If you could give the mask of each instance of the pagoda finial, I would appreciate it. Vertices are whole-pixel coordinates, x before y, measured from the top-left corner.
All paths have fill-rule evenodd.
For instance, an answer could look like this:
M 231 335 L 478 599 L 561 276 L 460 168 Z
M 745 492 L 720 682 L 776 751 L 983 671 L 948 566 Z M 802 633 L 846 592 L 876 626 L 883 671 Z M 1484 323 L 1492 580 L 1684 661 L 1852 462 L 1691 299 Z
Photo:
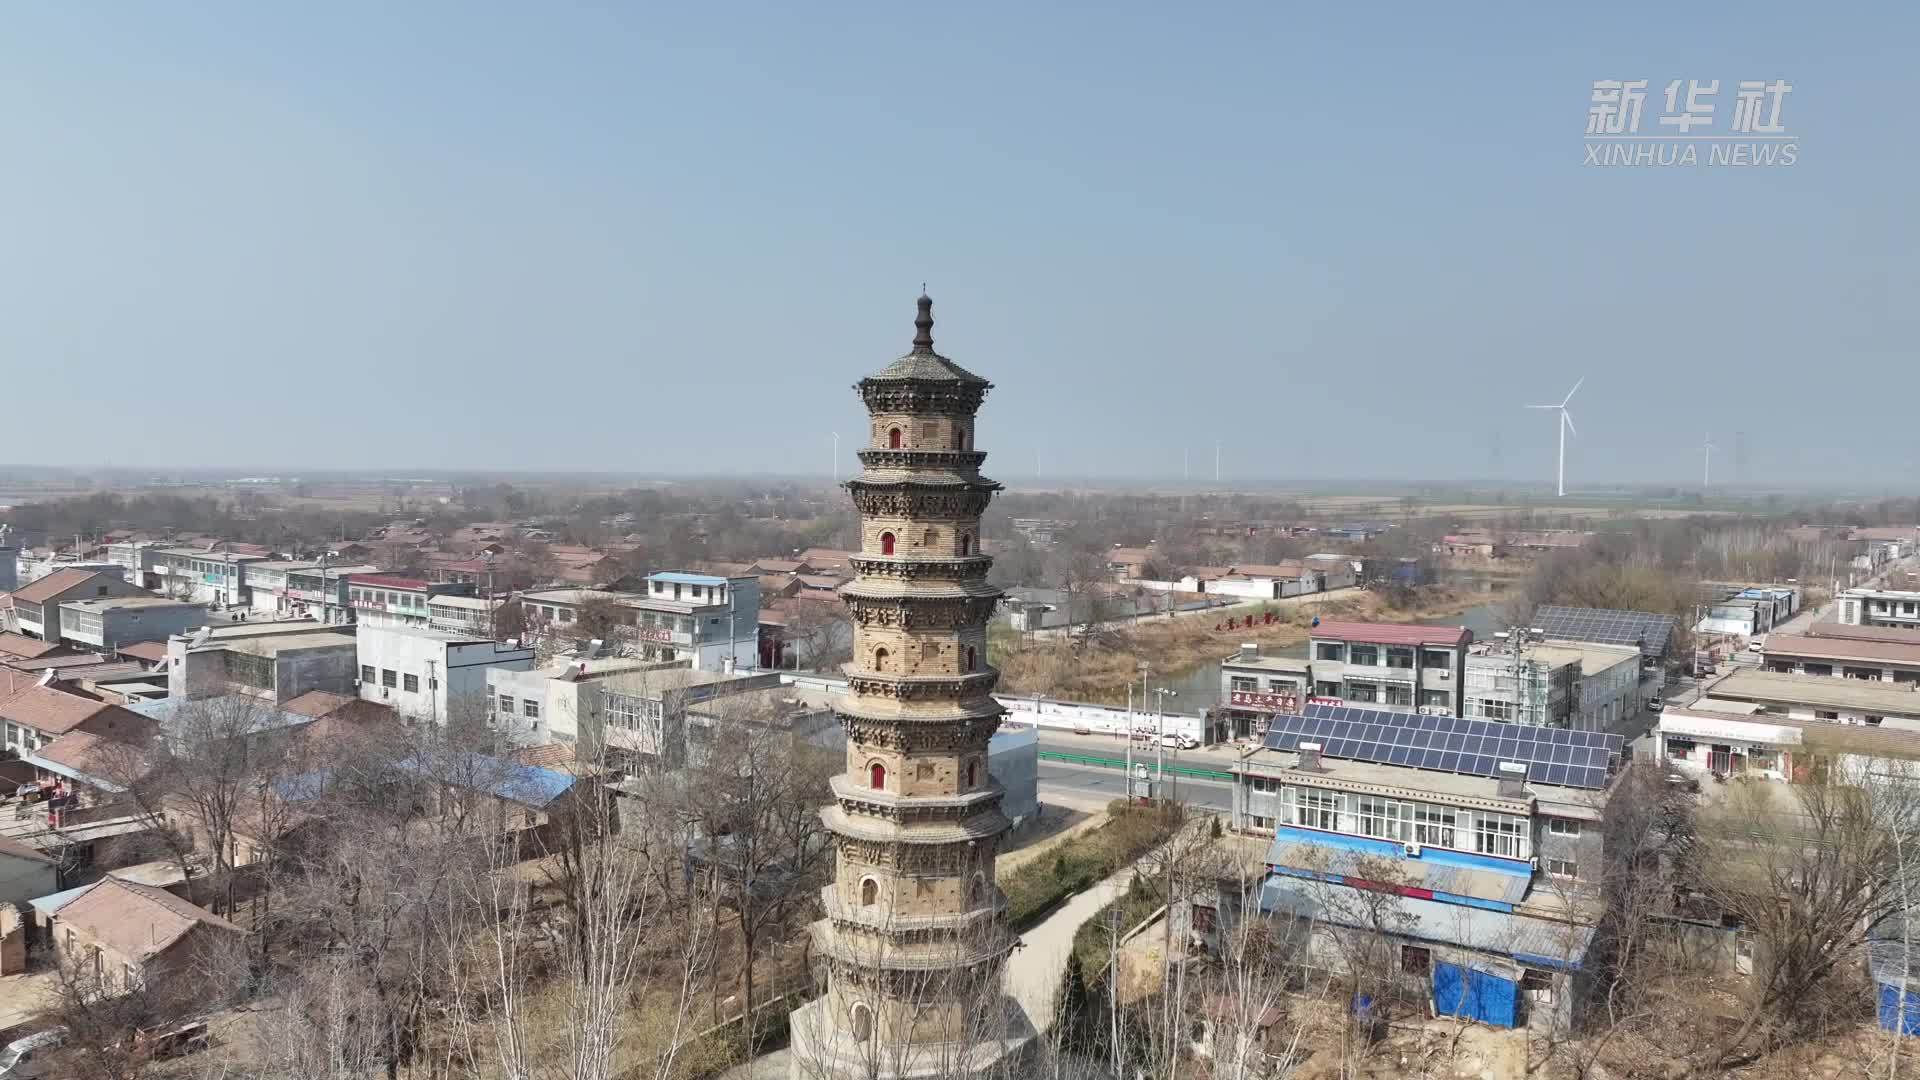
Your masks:
M 915 322 L 917 332 L 913 342 L 913 352 L 918 353 L 933 353 L 933 340 L 932 336 L 933 318 L 931 313 L 932 301 L 925 291 L 925 286 L 923 282 L 923 291 L 918 300 L 918 312 Z

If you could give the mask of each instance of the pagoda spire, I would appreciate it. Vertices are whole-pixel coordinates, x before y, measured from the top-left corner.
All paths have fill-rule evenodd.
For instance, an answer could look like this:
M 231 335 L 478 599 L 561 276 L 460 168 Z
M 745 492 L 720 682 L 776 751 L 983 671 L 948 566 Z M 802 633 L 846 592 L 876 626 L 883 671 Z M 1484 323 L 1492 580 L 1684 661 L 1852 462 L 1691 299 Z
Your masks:
M 932 326 L 933 328 L 932 301 L 923 284 L 923 291 L 917 300 L 918 312 L 915 322 L 917 332 L 913 340 L 913 353 L 933 354 Z

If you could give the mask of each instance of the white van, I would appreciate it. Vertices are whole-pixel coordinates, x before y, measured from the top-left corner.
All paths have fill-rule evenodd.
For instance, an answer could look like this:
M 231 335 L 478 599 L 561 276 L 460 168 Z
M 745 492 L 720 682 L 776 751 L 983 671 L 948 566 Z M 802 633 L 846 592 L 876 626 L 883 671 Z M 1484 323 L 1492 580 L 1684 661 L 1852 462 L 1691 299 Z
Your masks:
M 66 1042 L 67 1028 L 56 1027 L 14 1041 L 0 1051 L 0 1080 L 30 1080 L 44 1076 L 40 1061 L 45 1052 Z
M 1199 748 L 1200 744 L 1199 740 L 1189 735 L 1173 734 L 1163 734 L 1159 740 L 1163 747 L 1179 750 Z

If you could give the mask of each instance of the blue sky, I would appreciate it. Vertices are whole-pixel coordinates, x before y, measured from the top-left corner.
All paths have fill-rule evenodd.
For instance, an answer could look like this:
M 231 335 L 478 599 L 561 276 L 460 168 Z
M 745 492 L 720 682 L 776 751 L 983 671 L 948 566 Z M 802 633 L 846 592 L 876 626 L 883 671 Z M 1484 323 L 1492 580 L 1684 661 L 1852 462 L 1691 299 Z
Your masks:
M 0 353 L 14 401 L 3 459 L 46 463 L 826 472 L 836 429 L 849 467 L 861 416 L 850 383 L 906 350 L 920 282 L 935 295 L 940 350 L 996 381 L 979 434 L 995 475 L 1113 475 L 1207 473 L 1218 437 L 1234 477 L 1359 476 L 1425 481 L 1488 473 L 1550 478 L 1553 422 L 1519 406 L 1556 399 L 1582 374 L 1569 481 L 1697 479 L 1701 434 L 1744 432 L 1753 481 L 1898 483 L 1920 467 L 1920 433 L 1904 412 L 1871 407 L 1919 391 L 1912 42 L 1920 20 L 1911 7 L 1440 5 L 674 5 L 41 5 L 10 8 L 0 47 L 0 196 L 10 213 L 0 279 Z M 1583 168 L 1582 133 L 1593 79 L 1650 79 L 1646 131 L 1669 78 L 1720 79 L 1722 124 L 1737 80 L 1786 78 L 1799 164 L 1770 170 Z

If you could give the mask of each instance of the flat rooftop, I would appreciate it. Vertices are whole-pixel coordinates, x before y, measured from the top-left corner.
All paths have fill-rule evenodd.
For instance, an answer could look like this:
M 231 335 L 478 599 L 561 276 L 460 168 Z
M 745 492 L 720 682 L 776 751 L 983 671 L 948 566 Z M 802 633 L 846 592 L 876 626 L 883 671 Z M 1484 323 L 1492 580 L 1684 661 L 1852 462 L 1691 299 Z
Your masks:
M 273 658 L 283 651 L 320 648 L 357 648 L 355 635 L 317 630 L 303 634 L 286 634 L 226 641 L 210 644 L 207 651 L 223 650 Z
M 1524 650 L 1528 658 L 1542 661 L 1555 668 L 1578 662 L 1583 676 L 1594 675 L 1629 661 L 1637 668 L 1641 658 L 1640 649 L 1630 646 L 1556 642 L 1528 645 Z M 1502 651 L 1503 646 L 1495 642 L 1487 651 L 1470 653 L 1468 660 L 1469 667 L 1510 663 L 1512 654 Z
M 363 639 L 371 635 L 387 635 L 407 637 L 419 640 L 440 642 L 448 644 L 491 644 L 494 640 L 488 636 L 448 632 L 425 628 L 396 626 L 375 626 L 356 623 L 356 636 Z M 509 649 L 503 646 L 502 652 L 532 652 L 531 648 Z
M 1703 695 L 1707 697 L 1804 706 L 1815 708 L 1861 710 L 1870 713 L 1920 717 L 1920 693 L 1910 685 L 1813 675 L 1799 675 L 1751 671 L 1736 671 L 1707 686 Z
M 1298 770 L 1298 753 L 1259 746 L 1244 752 L 1235 768 L 1268 777 L 1287 778 L 1282 774 L 1293 773 L 1306 783 L 1331 781 L 1333 786 L 1362 785 L 1400 789 L 1413 798 L 1423 793 L 1441 797 L 1506 801 L 1499 794 L 1499 779 L 1491 777 L 1472 776 L 1459 773 L 1323 757 L 1321 770 L 1309 773 Z M 1543 809 L 1567 810 L 1566 816 L 1597 819 L 1607 797 L 1607 790 L 1568 787 L 1529 782 L 1525 790 Z M 1609 777 L 1609 787 L 1619 774 Z
M 747 673 L 731 673 L 675 667 L 619 673 L 607 676 L 604 681 L 606 688 L 617 692 L 653 694 L 730 681 L 752 677 Z
M 103 612 L 114 610 L 137 610 L 167 608 L 188 608 L 205 610 L 205 603 L 183 601 L 170 597 L 148 596 L 125 596 L 121 597 L 106 597 L 67 601 L 58 605 L 63 609 Z
M 1762 652 L 1763 659 L 1776 656 L 1801 657 L 1837 661 L 1860 661 L 1868 663 L 1920 664 L 1920 635 L 1906 630 L 1907 641 L 1861 640 L 1837 637 L 1818 637 L 1777 633 L 1766 637 Z
M 1245 670 L 1263 670 L 1292 673 L 1305 673 L 1310 671 L 1310 662 L 1307 658 L 1273 655 L 1259 655 L 1248 657 L 1236 652 L 1228 656 L 1221 661 L 1222 666 Z
M 1776 714 L 1739 712 L 1729 707 L 1734 704 L 1704 699 L 1694 704 L 1669 711 L 1660 718 L 1663 725 L 1670 716 L 1679 721 L 1696 718 L 1719 722 L 1731 733 L 1740 730 L 1730 725 L 1746 725 L 1754 732 L 1754 741 L 1767 741 L 1768 729 L 1798 731 L 1801 745 L 1810 751 L 1840 752 L 1907 760 L 1920 759 L 1920 732 L 1865 725 L 1797 719 Z M 1710 736 L 1684 734 L 1680 737 L 1710 741 Z

